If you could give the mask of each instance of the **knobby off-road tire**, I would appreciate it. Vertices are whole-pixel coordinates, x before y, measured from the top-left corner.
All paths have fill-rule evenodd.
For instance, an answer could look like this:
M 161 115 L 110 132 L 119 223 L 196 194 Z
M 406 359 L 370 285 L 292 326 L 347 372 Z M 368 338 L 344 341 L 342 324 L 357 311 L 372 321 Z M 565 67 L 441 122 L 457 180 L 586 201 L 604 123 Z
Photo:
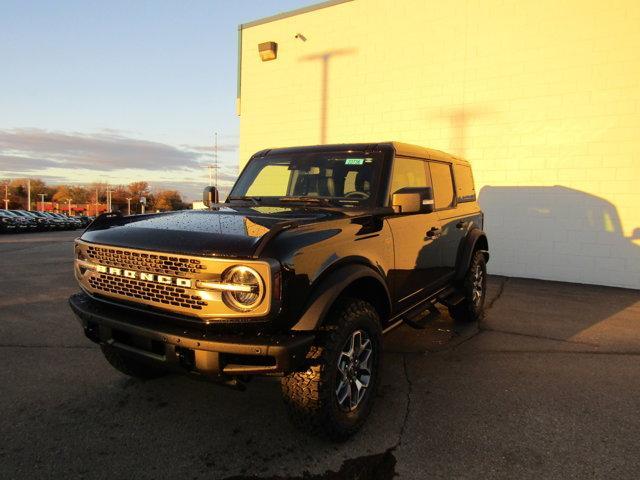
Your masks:
M 466 299 L 461 303 L 448 309 L 454 320 L 461 322 L 469 322 L 480 321 L 484 314 L 484 306 L 486 294 L 486 260 L 484 255 L 481 251 L 476 251 L 473 256 L 470 266 L 462 282 L 462 289 Z
M 344 441 L 358 431 L 371 411 L 379 382 L 382 356 L 382 334 L 379 316 L 371 304 L 358 299 L 343 299 L 332 309 L 329 322 L 319 333 L 316 341 L 307 357 L 307 370 L 286 375 L 281 381 L 282 393 L 291 420 L 300 430 L 334 441 Z M 361 395 L 354 379 L 365 382 L 368 376 L 368 384 Z M 357 360 L 350 361 L 351 356 Z
M 129 376 L 142 379 L 151 379 L 161 377 L 167 372 L 159 367 L 155 367 L 137 360 L 121 352 L 114 348 L 107 345 L 101 345 L 102 351 L 107 361 L 116 369 L 122 373 Z

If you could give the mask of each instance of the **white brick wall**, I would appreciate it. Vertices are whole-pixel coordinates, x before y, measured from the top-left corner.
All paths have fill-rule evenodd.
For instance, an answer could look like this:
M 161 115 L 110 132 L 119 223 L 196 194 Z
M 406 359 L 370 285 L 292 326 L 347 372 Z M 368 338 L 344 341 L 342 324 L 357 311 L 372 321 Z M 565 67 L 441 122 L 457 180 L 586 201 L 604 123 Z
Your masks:
M 640 224 L 640 4 L 637 0 L 602 1 L 555 1 L 454 0 L 450 2 L 358 0 L 248 28 L 243 31 L 241 122 L 241 164 L 256 150 L 269 147 L 320 143 L 324 123 L 327 143 L 365 141 L 397 140 L 437 148 L 463 156 L 472 162 L 491 244 L 493 273 L 539 278 L 640 288 L 640 240 L 631 238 Z M 258 59 L 257 44 L 264 41 L 278 41 L 278 60 L 263 63 Z M 328 55 L 325 85 L 323 81 L 323 55 Z M 296 32 L 306 35 L 307 42 L 294 39 Z M 323 91 L 326 91 L 326 114 L 323 120 Z

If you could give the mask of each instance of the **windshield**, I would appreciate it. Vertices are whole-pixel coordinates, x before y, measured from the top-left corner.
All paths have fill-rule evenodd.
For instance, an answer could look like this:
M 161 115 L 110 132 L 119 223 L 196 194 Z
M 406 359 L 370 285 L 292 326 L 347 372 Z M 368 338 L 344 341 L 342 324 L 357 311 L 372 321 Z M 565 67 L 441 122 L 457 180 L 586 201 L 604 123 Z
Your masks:
M 271 156 L 252 159 L 237 181 L 229 196 L 229 200 L 244 199 L 248 198 L 266 203 L 302 202 L 329 203 L 345 207 L 371 204 L 374 200 L 382 158 L 379 153 L 369 154 L 344 152 L 319 153 L 296 153 L 279 156 Z

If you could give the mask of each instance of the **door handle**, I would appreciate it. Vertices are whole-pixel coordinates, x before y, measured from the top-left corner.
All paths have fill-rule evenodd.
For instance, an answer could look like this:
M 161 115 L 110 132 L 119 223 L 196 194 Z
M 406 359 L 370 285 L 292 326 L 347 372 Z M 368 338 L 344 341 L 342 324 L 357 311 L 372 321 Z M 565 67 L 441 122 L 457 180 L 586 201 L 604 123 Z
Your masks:
M 432 227 L 431 229 L 426 232 L 427 237 L 432 238 L 436 238 L 440 236 L 441 234 L 441 229 L 438 227 Z

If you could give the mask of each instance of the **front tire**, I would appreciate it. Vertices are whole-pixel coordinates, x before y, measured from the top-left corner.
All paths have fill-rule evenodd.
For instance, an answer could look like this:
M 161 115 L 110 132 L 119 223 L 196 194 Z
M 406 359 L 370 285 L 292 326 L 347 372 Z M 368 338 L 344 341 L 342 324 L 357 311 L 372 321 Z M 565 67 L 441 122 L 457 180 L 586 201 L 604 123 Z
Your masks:
M 370 303 L 356 299 L 344 299 L 337 304 L 331 315 L 332 323 L 321 330 L 314 345 L 307 356 L 308 367 L 305 371 L 292 373 L 283 378 L 281 384 L 283 397 L 292 422 L 301 430 L 335 441 L 344 441 L 358 431 L 364 423 L 372 408 L 380 378 L 380 371 L 382 355 L 382 334 L 379 315 Z
M 462 289 L 465 296 L 465 301 L 448 309 L 454 320 L 465 323 L 477 321 L 480 321 L 484 315 L 484 306 L 486 294 L 486 258 L 482 252 L 476 251 L 473 256 L 470 266 L 463 280 Z
M 126 375 L 137 378 L 144 379 L 151 379 L 160 377 L 166 374 L 166 370 L 147 364 L 135 359 L 108 345 L 101 345 L 101 349 L 107 361 L 117 370 Z

